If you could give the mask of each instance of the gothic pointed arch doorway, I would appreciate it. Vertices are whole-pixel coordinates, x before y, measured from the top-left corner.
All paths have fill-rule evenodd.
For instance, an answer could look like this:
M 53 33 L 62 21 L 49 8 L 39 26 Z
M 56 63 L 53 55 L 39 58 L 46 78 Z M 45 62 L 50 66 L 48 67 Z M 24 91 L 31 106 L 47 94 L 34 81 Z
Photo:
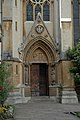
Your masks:
M 42 37 L 38 37 L 40 38 L 36 38 L 28 43 L 29 44 L 25 47 L 24 52 L 24 60 L 25 66 L 27 71 L 25 71 L 25 77 L 26 75 L 25 83 L 27 83 L 30 87 L 30 92 L 31 96 L 49 96 L 51 94 L 50 91 L 50 86 L 52 82 L 52 81 L 56 81 L 56 74 L 55 70 L 56 71 L 54 63 L 55 63 L 56 51 L 53 44 L 46 40 Z
M 29 78 L 31 90 L 31 96 L 48 96 L 49 94 L 49 77 L 48 73 L 49 75 L 48 70 L 49 69 L 48 58 L 46 52 L 42 48 L 38 46 L 38 48 L 37 48 L 33 50 L 32 49 L 33 53 L 29 57 L 30 66 L 29 64 L 30 70 L 30 74 Z

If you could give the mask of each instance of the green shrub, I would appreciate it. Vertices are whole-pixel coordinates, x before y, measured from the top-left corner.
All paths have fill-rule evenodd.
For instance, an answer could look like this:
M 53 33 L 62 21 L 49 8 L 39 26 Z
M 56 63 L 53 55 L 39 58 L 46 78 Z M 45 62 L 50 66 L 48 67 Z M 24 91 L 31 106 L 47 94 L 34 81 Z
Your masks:
M 3 63 L 1 64 L 0 65 L 0 103 L 3 107 L 3 105 L 9 94 L 9 93 L 13 88 L 13 86 L 11 82 L 13 81 L 10 79 L 11 74 L 10 69 L 10 64 Z
M 71 49 L 71 48 L 68 49 L 66 53 L 68 60 L 72 60 L 70 61 L 74 64 L 73 65 L 70 69 L 70 73 L 72 74 L 75 81 L 76 82 L 80 82 L 80 43 L 78 43 L 75 47 Z

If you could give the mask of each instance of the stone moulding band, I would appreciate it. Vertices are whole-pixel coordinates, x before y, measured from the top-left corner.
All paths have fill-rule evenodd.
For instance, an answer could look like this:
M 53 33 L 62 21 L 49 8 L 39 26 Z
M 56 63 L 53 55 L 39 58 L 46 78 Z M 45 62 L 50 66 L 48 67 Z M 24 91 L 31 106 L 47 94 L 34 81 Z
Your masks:
M 71 22 L 71 18 L 61 18 L 61 22 Z

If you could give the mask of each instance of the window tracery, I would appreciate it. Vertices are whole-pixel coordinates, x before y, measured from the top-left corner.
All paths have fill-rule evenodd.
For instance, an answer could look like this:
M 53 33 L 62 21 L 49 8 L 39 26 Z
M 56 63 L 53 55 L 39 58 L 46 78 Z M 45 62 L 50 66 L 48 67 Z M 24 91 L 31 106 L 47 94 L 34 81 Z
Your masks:
M 38 5 L 36 5 L 35 10 L 35 19 L 37 15 L 40 11 L 41 14 L 41 7 L 38 3 Z
M 49 0 L 26 0 L 27 4 L 26 9 L 27 17 L 26 15 L 27 20 L 26 18 L 27 21 L 31 21 L 35 20 L 38 13 L 40 12 L 44 21 L 50 21 L 50 7 L 51 1 Z
M 37 4 L 44 4 L 44 2 L 46 2 L 50 3 L 50 0 L 30 0 L 32 3 Z

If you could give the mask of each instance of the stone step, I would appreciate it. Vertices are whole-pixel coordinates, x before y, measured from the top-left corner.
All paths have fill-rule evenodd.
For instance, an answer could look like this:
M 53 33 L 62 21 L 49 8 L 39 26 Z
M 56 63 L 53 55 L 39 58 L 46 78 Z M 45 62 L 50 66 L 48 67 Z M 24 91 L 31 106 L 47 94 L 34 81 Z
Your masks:
M 31 97 L 24 97 L 18 92 L 13 92 L 12 94 L 11 92 L 5 103 L 6 104 L 14 104 L 23 103 L 27 103 L 28 101 L 28 99 L 29 101 Z
M 44 101 L 49 102 L 50 101 L 51 103 L 51 101 L 55 103 L 57 103 L 57 101 L 53 98 L 48 97 L 50 96 L 37 96 L 35 97 L 31 97 L 31 100 L 27 102 L 31 103 L 40 102 L 46 102 Z
M 50 99 L 49 96 L 35 96 L 30 98 L 32 98 L 32 100 L 39 100 Z

